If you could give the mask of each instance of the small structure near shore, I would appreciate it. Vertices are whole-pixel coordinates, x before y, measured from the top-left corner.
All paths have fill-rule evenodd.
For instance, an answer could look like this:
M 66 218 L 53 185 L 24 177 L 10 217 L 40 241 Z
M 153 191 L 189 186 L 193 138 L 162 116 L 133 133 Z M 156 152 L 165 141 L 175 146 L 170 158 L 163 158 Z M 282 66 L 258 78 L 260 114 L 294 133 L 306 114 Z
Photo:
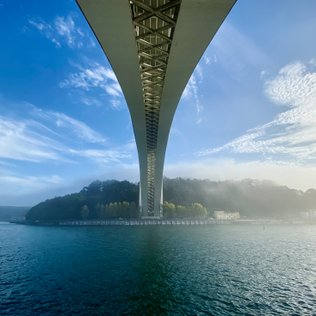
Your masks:
M 233 212 L 219 211 L 214 211 L 214 216 L 215 220 L 236 220 L 240 219 L 240 213 L 237 211 Z

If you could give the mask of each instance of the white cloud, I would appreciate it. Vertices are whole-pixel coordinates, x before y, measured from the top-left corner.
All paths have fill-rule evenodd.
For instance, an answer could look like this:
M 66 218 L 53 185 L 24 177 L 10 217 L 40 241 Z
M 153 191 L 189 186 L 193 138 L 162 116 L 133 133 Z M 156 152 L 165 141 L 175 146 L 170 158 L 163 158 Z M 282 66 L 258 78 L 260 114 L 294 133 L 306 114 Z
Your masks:
M 135 142 L 129 142 L 122 146 L 117 147 L 113 146 L 109 147 L 104 141 L 104 137 L 90 128 L 86 124 L 61 113 L 49 111 L 45 111 L 28 104 L 20 103 L 18 111 L 8 110 L 7 116 L 0 116 L 0 182 L 1 192 L 0 197 L 2 202 L 9 205 L 33 205 L 43 200 L 54 196 L 80 190 L 83 182 L 78 183 L 78 177 L 85 177 L 85 184 L 99 176 L 101 172 L 107 172 L 110 176 L 115 171 L 117 175 L 125 176 L 123 170 L 127 170 L 125 162 L 135 162 Z M 69 176 L 76 169 L 76 181 Z M 82 141 L 76 146 L 77 138 Z M 45 175 L 41 175 L 44 169 Z M 60 172 L 63 176 L 58 175 Z
M 101 165 L 107 165 L 110 163 L 119 163 L 123 160 L 127 158 L 130 158 L 132 156 L 127 152 L 126 152 L 119 150 L 102 150 L 94 149 L 78 150 L 74 150 L 72 149 L 68 151 L 72 154 L 76 154 L 74 155 L 79 156 L 90 159 Z
M 207 65 L 209 65 L 214 64 L 218 62 L 218 59 L 216 54 L 210 55 L 206 53 L 203 56 L 204 63 Z
M 5 110 L 8 116 L 0 116 L 0 171 L 3 169 L 13 170 L 18 169 L 20 165 L 17 161 L 23 161 L 29 163 L 44 164 L 51 163 L 61 165 L 65 163 L 73 165 L 79 165 L 84 161 L 95 167 L 118 164 L 128 161 L 135 161 L 135 142 L 131 141 L 120 146 L 109 145 L 107 139 L 100 133 L 94 130 L 83 122 L 75 119 L 63 113 L 51 111 L 46 111 L 27 103 L 19 103 L 17 111 Z
M 71 15 L 66 16 L 68 17 L 58 16 L 54 19 L 52 23 L 49 23 L 40 18 L 31 19 L 28 21 L 30 25 L 37 29 L 41 34 L 54 43 L 56 47 L 61 47 L 64 42 L 68 47 L 73 48 L 79 48 L 83 46 L 83 39 L 85 35 L 81 29 L 77 26 L 75 24 L 74 20 Z
M 235 153 L 249 154 L 251 153 L 260 154 L 267 158 L 282 159 L 285 161 L 293 161 L 303 164 L 316 162 L 316 67 L 311 63 L 294 62 L 281 69 L 276 77 L 265 82 L 265 93 L 270 100 L 275 103 L 286 106 L 285 110 L 279 114 L 270 122 L 247 131 L 245 134 L 220 147 L 210 149 L 200 152 L 200 155 L 205 155 L 223 151 L 229 151 Z
M 64 38 L 68 46 L 72 48 L 75 47 L 81 48 L 83 44 L 81 40 L 77 39 L 80 38 L 84 37 L 84 35 L 80 28 L 76 27 L 73 19 L 70 15 L 66 17 L 56 17 L 54 21 L 54 25 L 58 35 L 63 38 Z
M 43 135 L 35 129 L 33 127 L 32 121 L 12 119 L 3 117 L 0 117 L 0 158 L 38 162 L 48 160 L 64 160 L 58 151 L 62 149 L 60 144 L 52 139 Z
M 96 89 L 102 92 L 105 92 L 112 98 L 110 103 L 114 109 L 120 109 L 121 102 L 120 101 L 123 97 L 122 91 L 114 72 L 110 69 L 103 66 L 98 63 L 91 63 L 85 68 L 78 65 L 79 71 L 74 73 L 70 73 L 60 84 L 60 88 L 72 88 L 81 89 L 87 92 L 89 92 Z
M 76 66 L 81 71 L 74 73 L 70 73 L 67 78 L 60 83 L 61 88 L 66 87 L 81 88 L 88 91 L 94 88 L 100 88 L 104 90 L 109 86 L 115 85 L 116 86 L 118 82 L 114 73 L 112 70 L 103 66 L 98 63 L 93 63 L 84 68 L 80 66 Z M 120 90 L 119 85 L 116 89 Z
M 56 47 L 61 47 L 60 39 L 57 37 L 53 26 L 50 24 L 40 19 L 34 19 L 36 20 L 31 19 L 30 21 L 29 19 L 29 24 L 36 28 L 39 31 L 48 39 L 55 44 Z
M 134 152 L 136 155 L 137 151 L 137 148 L 135 138 L 132 139 L 122 146 L 122 150 L 123 149 L 129 152 Z
M 127 162 L 132 163 L 137 160 L 137 151 L 135 139 L 133 138 L 126 143 L 119 146 L 114 147 L 107 149 L 102 148 L 100 149 L 70 149 L 69 152 L 71 154 L 92 160 L 102 167 L 110 166 L 112 168 L 119 168 Z
M 46 161 L 67 162 L 73 161 L 69 157 L 69 149 L 76 145 L 80 140 L 80 144 L 88 147 L 92 144 L 102 146 L 106 145 L 106 138 L 102 135 L 92 129 L 84 123 L 68 116 L 63 113 L 42 110 L 30 104 L 26 104 L 28 110 L 23 112 L 22 116 L 16 115 L 0 116 L 0 158 L 7 159 L 35 162 L 37 163 Z
M 94 97 L 86 96 L 85 95 L 80 98 L 80 102 L 81 102 L 86 105 L 89 106 L 93 106 L 100 107 L 102 104 L 102 102 L 98 99 Z
M 102 143 L 106 142 L 106 138 L 99 133 L 90 128 L 87 124 L 68 116 L 64 113 L 49 111 L 44 111 L 40 109 L 34 107 L 32 111 L 32 115 L 43 120 L 45 122 L 45 126 L 51 126 L 51 129 L 60 134 L 62 134 L 66 129 L 67 133 L 71 135 L 88 143 Z
M 0 183 L 2 182 L 6 184 L 6 186 L 9 185 L 23 187 L 24 185 L 25 189 L 23 193 L 30 192 L 35 189 L 36 190 L 40 190 L 43 184 L 56 185 L 62 185 L 64 180 L 61 177 L 57 175 L 53 175 L 44 177 L 28 176 L 6 175 L 0 175 Z M 1 193 L 4 194 L 3 190 Z
M 122 94 L 122 92 L 119 84 L 117 83 L 113 83 L 115 84 L 107 85 L 105 87 L 105 91 L 111 96 L 116 97 L 120 97 Z
M 202 82 L 203 80 L 203 71 L 202 67 L 198 64 L 195 69 L 190 78 L 184 90 L 182 95 L 184 99 L 187 99 L 194 103 L 197 115 L 196 123 L 199 124 L 202 122 L 202 118 L 203 106 L 200 101 L 200 97 L 199 86 Z
M 305 107 L 309 97 L 315 95 L 316 91 L 316 66 L 312 63 L 304 64 L 298 61 L 290 64 L 286 66 L 281 69 L 276 77 L 266 82 L 265 92 L 269 98 L 277 104 L 289 106 L 294 107 L 296 106 L 301 107 Z
M 113 98 L 112 97 L 111 104 L 114 109 L 120 110 L 122 105 L 121 101 L 119 99 Z
M 106 140 L 103 136 L 92 129 L 84 123 L 70 117 L 62 113 L 53 112 L 49 112 L 50 115 L 56 118 L 56 125 L 59 127 L 63 127 L 69 130 L 72 130 L 75 135 L 79 138 L 85 140 L 86 142 L 99 143 L 104 143 Z

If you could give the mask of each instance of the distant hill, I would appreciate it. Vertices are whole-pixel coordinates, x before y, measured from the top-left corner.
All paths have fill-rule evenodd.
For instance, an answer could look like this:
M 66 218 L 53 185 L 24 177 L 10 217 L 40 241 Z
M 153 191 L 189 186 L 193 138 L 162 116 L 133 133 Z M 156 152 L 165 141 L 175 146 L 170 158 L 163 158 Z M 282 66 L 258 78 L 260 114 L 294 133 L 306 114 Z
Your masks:
M 0 206 L 0 221 L 9 221 L 13 219 L 13 218 L 17 218 L 24 217 L 28 211 L 29 211 L 30 207 L 24 207 L 6 206 Z
M 30 209 L 26 216 L 27 221 L 57 221 L 71 219 L 92 219 L 103 218 L 126 217 L 137 217 L 138 211 L 136 204 L 138 200 L 138 185 L 125 181 L 110 180 L 101 182 L 97 180 L 93 182 L 88 186 L 83 188 L 80 192 L 67 195 L 63 197 L 57 197 L 38 204 Z M 116 202 L 124 202 L 124 206 L 120 203 Z
M 282 218 L 297 217 L 301 212 L 316 208 L 316 190 L 310 189 L 305 192 L 278 185 L 270 181 L 247 179 L 240 181 L 215 181 L 194 179 L 192 180 L 177 178 L 175 179 L 165 179 L 164 184 L 164 200 L 178 204 L 187 204 L 194 200 L 207 207 L 209 211 L 220 210 L 239 211 L 241 216 L 251 218 Z
M 301 212 L 316 208 L 316 190 L 312 189 L 305 192 L 274 184 L 273 182 L 248 179 L 241 181 L 216 181 L 178 178 L 170 179 L 164 178 L 164 200 L 177 205 L 189 206 L 195 203 L 199 203 L 207 209 L 208 215 L 212 217 L 214 210 L 239 211 L 242 217 L 251 218 L 291 218 L 298 217 Z M 57 197 L 38 204 L 30 209 L 26 216 L 28 221 L 55 221 L 71 219 L 99 219 L 120 217 L 125 218 L 133 218 L 138 217 L 138 185 L 127 181 L 108 180 L 110 181 L 94 181 L 89 186 L 85 187 L 79 192 L 61 197 Z

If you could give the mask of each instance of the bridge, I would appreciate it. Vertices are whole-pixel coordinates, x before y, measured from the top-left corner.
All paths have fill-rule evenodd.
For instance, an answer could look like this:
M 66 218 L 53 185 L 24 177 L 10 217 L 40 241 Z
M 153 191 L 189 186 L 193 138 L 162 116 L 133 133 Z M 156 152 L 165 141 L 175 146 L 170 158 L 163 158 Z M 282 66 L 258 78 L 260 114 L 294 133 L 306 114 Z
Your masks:
M 170 130 L 175 111 L 183 91 L 195 67 L 220 26 L 237 0 L 76 0 L 107 57 L 117 77 L 127 102 L 132 121 L 138 153 L 140 172 L 140 209 L 142 218 L 160 218 L 163 198 L 163 171 L 165 154 Z

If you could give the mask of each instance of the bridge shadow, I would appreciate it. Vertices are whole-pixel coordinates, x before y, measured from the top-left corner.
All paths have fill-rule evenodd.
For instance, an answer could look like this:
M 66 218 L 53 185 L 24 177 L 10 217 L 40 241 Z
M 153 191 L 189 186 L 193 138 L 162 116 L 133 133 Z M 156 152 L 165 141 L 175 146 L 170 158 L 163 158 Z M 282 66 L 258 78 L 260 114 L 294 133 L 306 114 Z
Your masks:
M 168 314 L 177 307 L 176 290 L 174 279 L 176 279 L 176 266 L 173 259 L 173 255 L 170 251 L 170 245 L 166 246 L 166 240 L 162 235 L 164 231 L 154 226 L 149 227 L 143 227 L 143 238 L 142 249 L 138 249 L 139 256 L 133 272 L 134 276 L 133 281 L 129 286 L 133 287 L 132 294 L 126 303 L 127 309 L 126 314 L 141 315 L 164 315 Z

